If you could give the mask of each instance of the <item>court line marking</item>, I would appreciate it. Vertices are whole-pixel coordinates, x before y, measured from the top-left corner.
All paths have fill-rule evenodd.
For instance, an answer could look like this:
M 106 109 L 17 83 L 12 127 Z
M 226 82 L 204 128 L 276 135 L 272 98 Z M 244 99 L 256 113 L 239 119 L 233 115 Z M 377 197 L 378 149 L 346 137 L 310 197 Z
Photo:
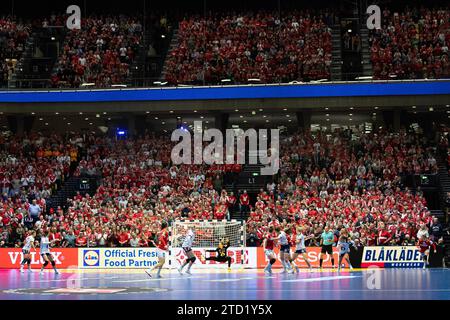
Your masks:
M 237 289 L 233 288 L 232 291 L 251 292 L 285 292 L 309 292 L 313 291 L 324 292 L 358 292 L 362 291 L 375 292 L 384 292 L 388 291 L 397 292 L 411 292 L 415 291 L 420 292 L 450 292 L 450 289 L 271 289 L 270 290 L 252 289 L 247 290 L 241 289 Z M 179 291 L 186 292 L 184 291 L 191 292 L 207 292 L 211 291 L 224 292 L 229 292 L 231 289 L 209 289 L 205 290 L 199 289 L 200 290 L 177 289 L 173 289 L 172 293 L 181 292 Z
M 326 277 L 308 278 L 296 279 L 284 280 L 279 281 L 281 282 L 311 282 L 328 281 L 344 279 L 359 278 L 363 276 L 328 276 L 330 277 Z
M 28 281 L 31 282 L 56 282 L 67 281 L 71 281 L 75 280 L 76 281 L 95 280 L 109 280 L 118 278 L 119 277 L 101 278 L 76 278 L 66 277 L 68 278 L 60 279 L 51 279 L 33 280 Z
M 247 277 L 243 278 L 238 278 L 220 279 L 204 280 L 202 281 L 209 282 L 234 282 L 238 281 L 245 280 L 260 279 L 258 278 L 250 277 Z
M 179 276 L 181 277 L 172 277 L 166 278 L 168 277 L 154 278 L 143 279 L 127 280 L 122 280 L 112 281 L 110 282 L 117 283 L 122 283 L 139 282 L 158 281 L 170 280 L 175 279 L 183 280 L 184 279 L 194 279 L 205 278 L 203 277 L 185 277 Z

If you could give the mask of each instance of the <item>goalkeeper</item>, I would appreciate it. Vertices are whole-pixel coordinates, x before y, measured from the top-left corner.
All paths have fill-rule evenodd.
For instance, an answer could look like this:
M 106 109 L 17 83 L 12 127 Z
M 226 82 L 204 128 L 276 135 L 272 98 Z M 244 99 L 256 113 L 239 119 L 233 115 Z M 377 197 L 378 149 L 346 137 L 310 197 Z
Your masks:
M 207 258 L 203 258 L 206 260 L 210 260 L 222 263 L 227 262 L 228 264 L 228 271 L 231 271 L 231 257 L 227 255 L 227 250 L 230 246 L 230 242 L 229 239 L 227 239 L 223 241 L 220 241 L 218 246 L 217 249 L 213 250 L 207 250 L 204 252 L 216 252 L 216 256 L 211 256 Z

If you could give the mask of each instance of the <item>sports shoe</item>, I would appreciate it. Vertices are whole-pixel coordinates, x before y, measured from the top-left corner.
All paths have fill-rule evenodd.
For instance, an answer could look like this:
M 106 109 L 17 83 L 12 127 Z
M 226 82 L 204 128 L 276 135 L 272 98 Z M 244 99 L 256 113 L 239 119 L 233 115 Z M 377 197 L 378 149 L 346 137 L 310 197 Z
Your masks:
M 40 272 L 40 275 L 43 275 L 44 273 L 42 269 Z
M 182 275 L 182 271 L 181 267 L 176 270 L 178 271 L 180 275 Z
M 54 270 L 56 275 L 60 274 L 60 272 L 59 271 L 55 269 L 56 270 Z
M 30 267 L 28 270 L 29 273 L 33 273 L 32 269 Z
M 186 270 L 186 272 L 185 273 L 189 275 L 192 275 L 190 271 L 191 270 Z
M 24 273 L 24 269 L 21 267 L 20 269 L 20 273 Z
M 231 268 L 229 266 L 227 269 L 228 272 L 231 272 Z
M 295 269 L 297 273 L 300 273 L 300 269 L 297 265 Z
M 269 273 L 269 270 L 266 268 L 264 268 L 263 272 L 265 273 Z

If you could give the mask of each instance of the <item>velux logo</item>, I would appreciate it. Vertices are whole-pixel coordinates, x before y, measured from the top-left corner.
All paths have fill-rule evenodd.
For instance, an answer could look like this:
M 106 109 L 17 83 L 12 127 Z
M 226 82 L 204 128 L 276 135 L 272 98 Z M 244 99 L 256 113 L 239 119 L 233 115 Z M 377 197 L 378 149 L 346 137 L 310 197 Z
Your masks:
M 20 252 L 8 252 L 11 264 L 14 265 L 20 264 L 20 263 L 23 259 L 23 254 Z M 35 252 L 31 252 L 31 264 L 35 265 L 38 264 L 42 264 L 43 262 L 39 255 Z M 62 254 L 62 252 L 58 252 L 52 251 L 52 255 L 55 262 L 58 266 L 59 265 L 63 263 L 60 261 L 60 257 Z
M 193 138 L 189 131 L 183 128 L 174 130 L 171 137 L 171 141 L 180 142 L 172 149 L 171 156 L 172 162 L 177 165 L 182 164 L 245 164 L 246 156 L 246 140 L 248 140 L 249 148 L 249 164 L 261 164 L 265 166 L 261 168 L 261 175 L 276 175 L 279 169 L 279 129 L 270 129 L 270 148 L 268 148 L 268 143 L 269 131 L 266 129 L 254 130 L 256 129 L 249 129 L 244 132 L 242 129 L 226 129 L 226 136 L 225 151 L 224 148 L 224 138 L 222 132 L 218 129 L 211 129 L 203 130 L 202 121 L 194 121 L 193 134 Z M 203 148 L 203 142 L 211 142 L 207 146 Z M 194 154 L 192 160 L 192 149 Z M 193 140 L 193 149 L 192 147 L 192 138 Z

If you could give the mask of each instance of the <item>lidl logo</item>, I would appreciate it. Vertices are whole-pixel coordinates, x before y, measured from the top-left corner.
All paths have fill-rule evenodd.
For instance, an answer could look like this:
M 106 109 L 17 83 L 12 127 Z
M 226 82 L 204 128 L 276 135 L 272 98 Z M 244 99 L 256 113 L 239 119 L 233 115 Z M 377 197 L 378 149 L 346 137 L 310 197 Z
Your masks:
M 99 250 L 84 250 L 83 255 L 83 266 L 88 267 L 98 267 L 100 262 L 100 259 Z

